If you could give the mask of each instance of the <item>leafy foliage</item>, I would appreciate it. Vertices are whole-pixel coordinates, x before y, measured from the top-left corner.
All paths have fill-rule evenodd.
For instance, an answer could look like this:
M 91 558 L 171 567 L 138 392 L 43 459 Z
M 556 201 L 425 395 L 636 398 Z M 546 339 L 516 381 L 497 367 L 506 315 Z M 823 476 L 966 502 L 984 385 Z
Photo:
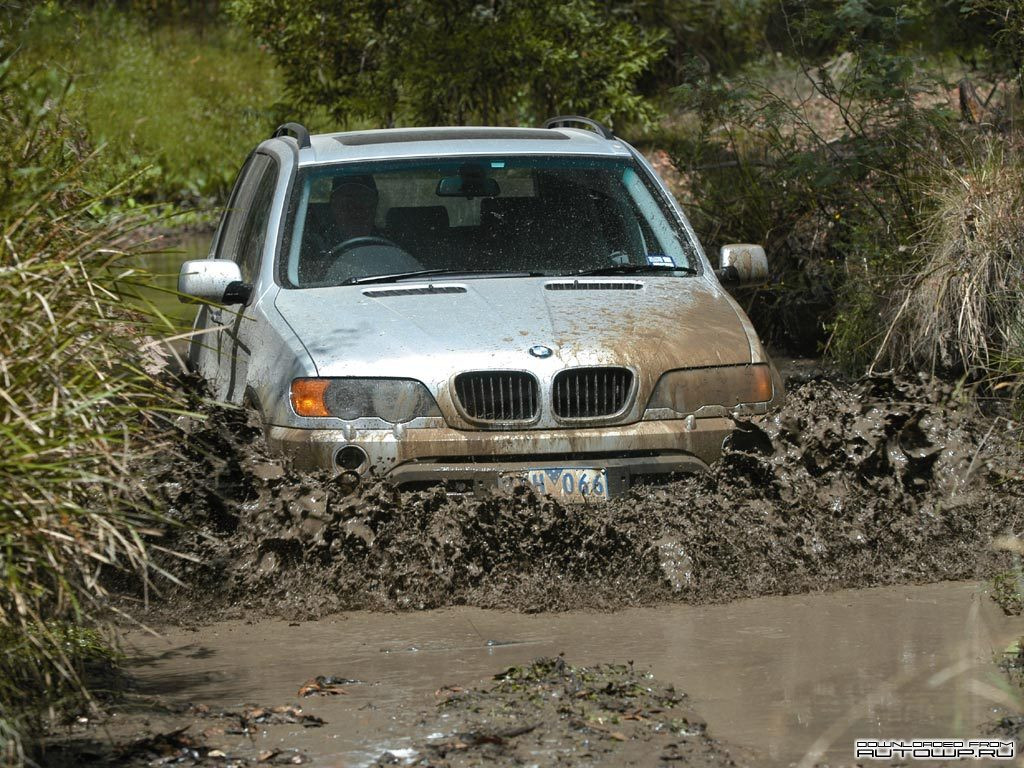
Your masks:
M 1009 297 L 1022 288 L 1018 222 L 1020 170 L 1013 156 L 1019 143 L 1011 120 L 1014 94 L 1005 92 L 1003 105 L 990 104 L 962 82 L 957 112 L 956 89 L 936 78 L 933 54 L 924 55 L 924 41 L 966 53 L 977 40 L 977 29 L 1004 23 L 1000 47 L 986 61 L 1014 62 L 1014 4 L 977 1 L 962 6 L 964 29 L 954 34 L 945 29 L 930 38 L 925 29 L 950 10 L 935 3 L 845 0 L 788 0 L 779 7 L 780 25 L 791 58 L 729 76 L 711 76 L 701 61 L 693 62 L 675 93 L 681 110 L 696 117 L 693 132 L 675 144 L 676 163 L 687 175 L 691 209 L 706 244 L 736 241 L 765 242 L 772 256 L 776 281 L 747 300 L 756 324 L 772 341 L 809 354 L 824 349 L 852 372 L 873 365 L 917 367 L 982 376 L 1019 367 L 1024 320 Z
M 695 56 L 709 72 L 728 73 L 771 52 L 767 35 L 778 4 L 772 0 L 695 0 L 683 3 L 672 0 L 636 0 L 617 4 L 623 11 L 635 17 L 646 28 L 667 30 L 667 56 L 655 67 L 656 87 L 674 86 L 679 74 Z
M 734 242 L 765 242 L 773 259 L 777 283 L 753 297 L 750 308 L 761 330 L 772 339 L 811 354 L 827 340 L 828 324 L 849 309 L 851 318 L 865 319 L 878 313 L 865 293 L 844 299 L 850 280 L 885 281 L 900 259 L 900 247 L 918 226 L 918 205 L 912 190 L 928 164 L 921 161 L 935 150 L 937 137 L 951 117 L 941 100 L 918 103 L 928 85 L 910 56 L 896 51 L 891 38 L 880 37 L 874 28 L 889 29 L 884 20 L 857 17 L 859 32 L 850 36 L 851 17 L 837 13 L 832 29 L 820 31 L 824 16 L 810 12 L 799 22 L 789 20 L 797 49 L 804 35 L 845 37 L 844 50 L 827 60 L 796 59 L 795 64 L 726 78 L 710 76 L 698 65 L 676 91 L 680 106 L 699 117 L 695 134 L 675 147 L 677 166 L 689 172 L 690 209 L 706 245 Z M 845 327 L 833 336 L 833 351 L 854 367 L 868 362 L 881 329 L 860 327 L 849 337 Z
M 388 125 L 408 121 L 428 124 L 532 122 L 557 112 L 582 112 L 603 120 L 648 123 L 656 116 L 651 105 L 635 89 L 637 81 L 664 52 L 662 32 L 643 29 L 611 14 L 593 0 L 550 3 L 539 0 L 494 0 L 488 3 L 459 0 L 392 2 L 385 0 L 350 0 L 344 3 L 321 0 L 233 0 L 230 11 L 269 46 L 281 68 L 292 97 L 303 106 L 326 106 L 343 125 L 358 118 Z

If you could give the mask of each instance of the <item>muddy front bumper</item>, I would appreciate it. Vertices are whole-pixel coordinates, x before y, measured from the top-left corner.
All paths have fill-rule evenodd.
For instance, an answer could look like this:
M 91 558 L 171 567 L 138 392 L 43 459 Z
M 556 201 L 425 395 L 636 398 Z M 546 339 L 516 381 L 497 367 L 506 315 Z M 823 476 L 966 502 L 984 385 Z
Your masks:
M 720 456 L 724 439 L 733 432 L 733 422 L 727 418 L 694 418 L 638 422 L 630 425 L 597 428 L 507 431 L 466 431 L 447 428 L 360 430 L 306 429 L 270 425 L 266 435 L 271 448 L 290 455 L 298 468 L 324 468 L 385 477 L 398 484 L 445 482 L 477 490 L 500 485 L 502 477 L 532 469 L 577 467 L 607 469 L 610 492 L 621 491 L 645 477 L 700 471 Z M 342 450 L 354 448 L 366 454 L 366 460 L 355 470 L 345 470 Z

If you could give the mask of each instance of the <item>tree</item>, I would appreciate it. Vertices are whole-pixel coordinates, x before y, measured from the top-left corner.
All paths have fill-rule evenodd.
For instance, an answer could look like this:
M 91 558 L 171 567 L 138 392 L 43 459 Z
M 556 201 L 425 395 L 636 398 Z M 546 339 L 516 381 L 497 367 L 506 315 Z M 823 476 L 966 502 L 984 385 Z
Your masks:
M 561 3 L 532 0 L 283 0 L 232 0 L 229 11 L 267 45 L 281 67 L 296 106 L 325 107 L 335 120 L 369 119 L 389 126 L 399 122 L 438 124 L 533 122 L 557 112 L 582 112 L 603 120 L 648 123 L 656 116 L 654 108 L 636 89 L 638 79 L 664 55 L 664 33 L 641 28 L 592 0 L 571 0 Z

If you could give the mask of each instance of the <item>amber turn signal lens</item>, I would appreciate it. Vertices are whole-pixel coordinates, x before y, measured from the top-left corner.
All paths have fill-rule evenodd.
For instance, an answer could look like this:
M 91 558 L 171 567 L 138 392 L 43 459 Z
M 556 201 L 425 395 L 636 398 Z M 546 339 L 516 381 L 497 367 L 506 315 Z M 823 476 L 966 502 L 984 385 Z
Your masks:
M 330 383 L 330 379 L 311 378 L 295 379 L 291 386 L 291 403 L 296 415 L 311 417 L 326 417 L 330 415 L 324 400 L 324 395 Z
M 747 402 L 764 402 L 771 401 L 773 396 L 773 384 L 770 367 L 769 365 L 762 364 L 750 366 L 753 378 L 753 390 L 751 399 Z

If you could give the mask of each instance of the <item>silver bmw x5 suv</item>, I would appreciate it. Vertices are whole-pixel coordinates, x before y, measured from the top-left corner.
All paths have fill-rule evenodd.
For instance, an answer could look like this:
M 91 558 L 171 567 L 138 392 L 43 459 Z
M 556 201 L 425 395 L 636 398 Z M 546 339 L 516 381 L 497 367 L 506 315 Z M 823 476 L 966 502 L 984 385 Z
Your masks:
M 444 127 L 361 131 L 310 136 L 302 125 L 288 123 L 252 152 L 240 173 L 206 259 L 184 263 L 178 287 L 185 300 L 201 300 L 188 357 L 222 401 L 248 404 L 260 413 L 270 445 L 291 455 L 299 466 L 331 468 L 360 479 L 376 473 L 402 485 L 442 481 L 463 490 L 506 489 L 525 482 L 541 493 L 575 501 L 607 498 L 645 478 L 702 469 L 718 457 L 738 415 L 762 414 L 783 396 L 781 383 L 745 313 L 722 286 L 761 283 L 768 274 L 763 249 L 754 245 L 723 246 L 718 269 L 713 269 L 680 207 L 639 152 L 597 122 L 574 116 L 551 119 L 543 128 Z

